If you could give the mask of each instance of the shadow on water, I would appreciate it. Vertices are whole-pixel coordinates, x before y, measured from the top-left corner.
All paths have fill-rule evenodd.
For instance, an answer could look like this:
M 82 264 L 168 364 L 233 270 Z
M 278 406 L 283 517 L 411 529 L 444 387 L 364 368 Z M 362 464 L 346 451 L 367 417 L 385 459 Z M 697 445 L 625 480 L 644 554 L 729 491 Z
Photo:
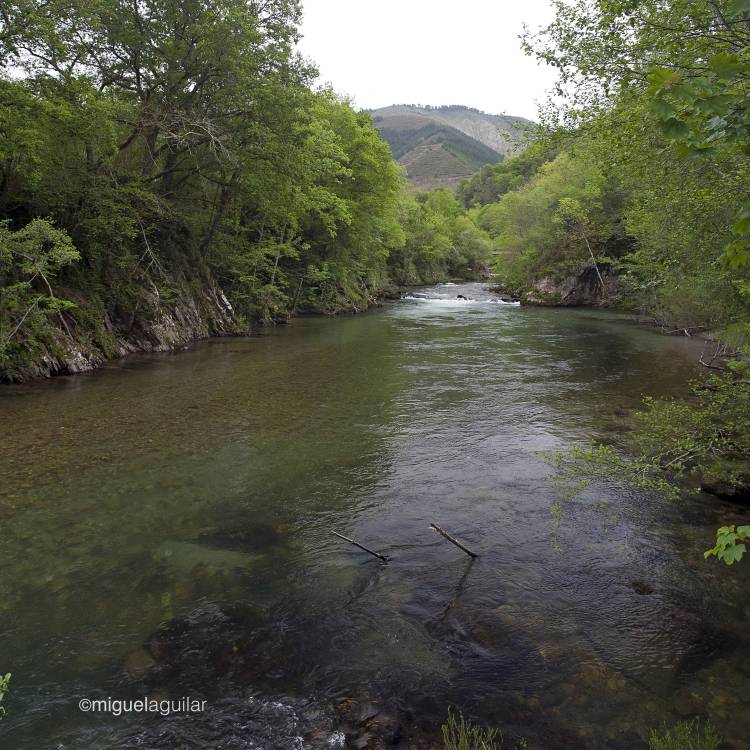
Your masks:
M 427 746 L 451 704 L 541 748 L 645 748 L 649 727 L 695 714 L 711 717 L 737 750 L 750 747 L 749 574 L 744 568 L 728 572 L 701 560 L 720 512 L 737 516 L 737 509 L 688 496 L 679 507 L 606 483 L 571 503 L 559 528 L 552 523 L 549 469 L 537 452 L 560 448 L 593 434 L 617 440 L 644 394 L 680 394 L 693 374 L 697 343 L 661 335 L 608 312 L 519 308 L 493 303 L 479 284 L 433 289 L 370 314 L 336 320 L 304 319 L 262 337 L 206 342 L 178 355 L 138 355 L 86 376 L 6 389 L 0 395 L 3 422 L 0 499 L 3 542 L 0 552 L 0 670 L 14 673 L 2 743 L 13 748 L 334 747 L 372 733 L 396 746 L 410 738 Z M 206 713 L 165 717 L 88 715 L 77 710 L 80 697 L 184 696 L 207 699 Z M 332 536 L 334 528 L 391 557 L 386 566 Z M 431 531 L 436 522 L 481 554 L 475 562 Z

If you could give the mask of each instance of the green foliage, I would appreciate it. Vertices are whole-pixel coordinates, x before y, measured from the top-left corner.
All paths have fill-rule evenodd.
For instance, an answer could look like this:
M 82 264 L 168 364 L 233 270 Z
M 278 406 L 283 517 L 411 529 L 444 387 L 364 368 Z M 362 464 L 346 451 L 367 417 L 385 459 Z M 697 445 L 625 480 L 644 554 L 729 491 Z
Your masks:
M 559 69 L 557 98 L 544 114 L 549 142 L 587 142 L 592 156 L 623 195 L 621 218 L 629 246 L 619 267 L 627 300 L 659 317 L 719 328 L 735 327 L 750 320 L 750 301 L 746 293 L 750 231 L 747 186 L 750 175 L 750 123 L 748 119 L 747 83 L 750 72 L 750 34 L 745 3 L 698 0 L 647 0 L 641 4 L 614 0 L 563 2 L 555 1 L 556 19 L 547 27 L 524 38 L 526 50 Z
M 692 720 L 680 722 L 670 728 L 665 725 L 659 730 L 651 730 L 649 741 L 649 750 L 716 750 L 722 741 L 722 739 L 710 722 L 705 722 L 697 718 Z
M 530 144 L 522 154 L 507 159 L 498 164 L 484 166 L 470 178 L 461 182 L 457 191 L 458 197 L 467 209 L 497 202 L 506 193 L 520 188 L 532 177 L 544 163 L 554 157 L 555 153 L 542 140 Z
M 746 551 L 746 547 L 743 542 L 750 540 L 750 526 L 747 525 L 738 527 L 733 525 L 717 529 L 716 546 L 703 554 L 707 560 L 712 555 L 729 565 L 741 560 Z
M 750 77 L 750 61 L 745 47 L 742 55 L 727 51 L 711 55 L 699 73 L 694 69 L 685 73 L 666 68 L 653 67 L 649 74 L 651 107 L 662 130 L 675 146 L 678 152 L 685 157 L 702 157 L 715 154 L 720 146 L 737 144 L 745 156 L 750 155 L 750 120 L 747 115 L 750 104 L 747 82 Z M 724 261 L 730 268 L 737 269 L 750 262 L 750 201 L 746 200 L 738 210 L 732 227 L 733 237 L 725 250 Z M 737 4 L 729 9 L 726 22 L 739 31 L 747 13 Z
M 50 282 L 60 270 L 79 259 L 79 255 L 66 232 L 41 219 L 35 219 L 17 231 L 11 230 L 8 221 L 0 222 L 0 377 L 7 372 L 9 377 L 15 362 L 26 360 L 34 354 L 41 341 L 53 342 L 55 329 L 50 321 L 53 316 L 61 316 L 63 311 L 72 309 L 72 303 L 55 295 Z
M 484 728 L 467 721 L 461 713 L 456 714 L 451 710 L 448 715 L 448 719 L 442 728 L 444 750 L 501 750 L 503 743 L 502 734 L 497 729 Z
M 619 252 L 620 231 L 614 190 L 597 164 L 584 149 L 564 151 L 553 160 L 540 166 L 535 175 L 517 189 L 508 192 L 497 202 L 476 209 L 476 222 L 497 244 L 496 272 L 503 286 L 519 290 L 527 288 L 536 277 L 547 275 L 561 277 L 576 271 L 590 259 L 592 251 L 598 257 L 614 255 Z
M 0 20 L 0 57 L 24 75 L 0 80 L 0 219 L 8 232 L 23 231 L 41 216 L 70 238 L 81 260 L 44 271 L 77 301 L 60 317 L 61 300 L 38 289 L 41 276 L 24 278 L 15 260 L 3 259 L 3 377 L 15 377 L 67 330 L 105 351 L 112 347 L 111 323 L 128 328 L 179 304 L 188 294 L 209 300 L 220 285 L 241 317 L 269 323 L 302 310 L 333 312 L 364 309 L 389 282 L 389 269 L 414 265 L 415 280 L 486 265 L 487 239 L 466 220 L 446 228 L 439 217 L 445 205 L 426 207 L 426 222 L 416 221 L 414 204 L 404 195 L 404 178 L 367 113 L 356 113 L 347 101 L 328 90 L 310 91 L 314 71 L 294 51 L 301 10 L 296 0 L 249 3 L 243 0 L 132 3 L 120 0 L 85 2 L 16 0 L 5 5 Z M 424 252 L 425 258 L 388 260 L 407 246 L 403 220 L 409 216 L 420 233 L 425 222 L 433 227 L 436 244 Z M 16 332 L 15 325 L 36 299 L 36 306 Z
M 490 263 L 493 247 L 489 237 L 466 213 L 453 192 L 443 188 L 419 196 L 403 195 L 401 203 L 401 222 L 405 232 L 405 243 L 402 247 L 392 252 L 389 261 L 390 275 L 397 283 L 409 285 L 432 283 L 449 278 L 482 278 Z
M 588 447 L 576 446 L 548 457 L 558 471 L 557 479 L 563 488 L 563 497 L 568 499 L 585 487 L 592 478 L 617 479 L 633 486 L 674 499 L 679 497 L 681 485 L 687 480 L 699 480 L 705 486 L 719 485 L 727 492 L 738 490 L 747 492 L 750 481 L 750 362 L 738 359 L 728 371 L 707 377 L 693 384 L 691 397 L 685 400 L 645 398 L 644 409 L 634 415 L 635 428 L 621 452 L 609 446 L 594 442 Z M 716 547 L 706 553 L 704 557 L 714 556 L 728 564 L 739 561 L 745 552 L 744 542 L 750 534 L 750 526 L 719 528 Z
M 730 487 L 746 485 L 750 479 L 750 387 L 750 362 L 739 360 L 733 370 L 713 375 L 692 384 L 692 398 L 685 400 L 646 399 L 646 409 L 637 415 L 636 432 L 641 458 L 650 460 L 674 476 L 698 476 L 706 483 L 722 483 Z
M 0 720 L 4 717 L 6 713 L 5 708 L 1 705 L 8 691 L 11 677 L 11 673 L 7 673 L 3 676 L 0 676 Z

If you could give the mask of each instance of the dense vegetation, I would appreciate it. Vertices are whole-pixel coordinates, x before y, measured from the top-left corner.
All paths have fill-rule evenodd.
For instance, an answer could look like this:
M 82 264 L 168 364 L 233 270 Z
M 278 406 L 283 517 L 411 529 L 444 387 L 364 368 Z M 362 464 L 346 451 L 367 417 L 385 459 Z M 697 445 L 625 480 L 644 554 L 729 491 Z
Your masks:
M 448 238 L 465 234 L 453 217 L 436 217 L 434 204 L 418 203 L 404 191 L 403 177 L 366 113 L 358 113 L 330 90 L 311 91 L 315 71 L 294 52 L 301 7 L 296 0 L 190 0 L 176 4 L 168 0 L 133 3 L 122 0 L 19 0 L 3 5 L 0 15 L 0 62 L 6 72 L 0 79 L 0 375 L 13 379 L 41 357 L 63 351 L 71 339 L 108 356 L 115 350 L 115 337 L 147 327 L 164 313 L 188 306 L 209 320 L 227 296 L 238 313 L 231 325 L 277 320 L 304 309 L 327 312 L 364 309 L 389 282 L 389 263 L 397 279 L 417 282 L 478 265 L 474 238 L 466 235 L 467 258 L 459 258 Z M 427 249 L 405 229 L 435 239 Z
M 556 1 L 557 18 L 549 27 L 525 39 L 526 50 L 558 68 L 560 75 L 556 101 L 546 110 L 543 132 L 524 156 L 484 169 L 461 186 L 459 194 L 471 217 L 493 239 L 499 283 L 523 294 L 541 280 L 573 278 L 585 268 L 595 268 L 601 283 L 601 302 L 640 310 L 672 333 L 710 331 L 717 340 L 707 343 L 702 359 L 708 375 L 695 384 L 689 400 L 646 400 L 625 456 L 606 446 L 582 449 L 569 456 L 589 473 L 615 473 L 634 482 L 667 491 L 672 482 L 688 479 L 710 491 L 733 498 L 750 497 L 750 367 L 746 357 L 750 340 L 750 103 L 750 4 L 744 0 L 683 0 L 632 2 L 617 0 Z M 720 530 L 712 553 L 729 564 L 741 558 L 749 527 L 726 526 Z M 617 295 L 609 299 L 601 274 L 618 275 Z
M 492 252 L 492 246 L 487 235 L 466 215 L 453 192 L 447 189 L 437 189 L 429 193 L 422 193 L 415 197 L 405 196 L 402 201 L 402 222 L 405 230 L 406 240 L 404 246 L 393 252 L 390 261 L 392 277 L 400 284 L 433 283 L 445 278 L 479 278 L 487 266 Z
M 544 275 L 564 276 L 591 259 L 590 247 L 596 260 L 611 265 L 620 277 L 620 303 L 682 327 L 721 330 L 727 340 L 739 345 L 750 338 L 750 206 L 748 199 L 750 164 L 747 81 L 750 74 L 748 17 L 750 6 L 739 0 L 712 2 L 693 0 L 636 3 L 602 0 L 579 0 L 573 3 L 556 2 L 557 18 L 548 28 L 525 39 L 526 50 L 558 68 L 560 76 L 556 102 L 545 110 L 544 127 L 533 146 L 520 157 L 481 170 L 458 189 L 462 201 L 497 244 L 497 270 L 502 282 L 522 290 Z

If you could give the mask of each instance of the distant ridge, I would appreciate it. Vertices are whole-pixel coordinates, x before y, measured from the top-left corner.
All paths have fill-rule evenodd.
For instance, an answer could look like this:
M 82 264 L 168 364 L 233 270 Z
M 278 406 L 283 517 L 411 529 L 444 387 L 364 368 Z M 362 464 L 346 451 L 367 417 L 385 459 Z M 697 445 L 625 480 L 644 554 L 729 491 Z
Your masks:
M 476 109 L 460 105 L 435 106 L 407 104 L 399 104 L 371 111 L 373 122 L 390 146 L 395 159 L 405 166 L 410 182 L 418 189 L 431 189 L 437 187 L 455 187 L 461 180 L 477 171 L 483 165 L 496 163 L 517 148 L 526 127 L 534 124 L 525 118 L 488 114 Z

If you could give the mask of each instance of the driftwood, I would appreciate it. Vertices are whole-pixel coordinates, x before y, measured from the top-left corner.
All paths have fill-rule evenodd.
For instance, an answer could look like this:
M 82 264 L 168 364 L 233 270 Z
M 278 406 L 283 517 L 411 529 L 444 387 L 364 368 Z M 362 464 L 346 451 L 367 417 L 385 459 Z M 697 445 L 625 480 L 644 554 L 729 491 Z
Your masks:
M 479 555 L 471 551 L 450 535 L 441 528 L 435 524 L 431 522 L 430 526 L 435 530 L 442 536 L 449 541 L 459 548 L 468 555 L 473 558 L 479 557 Z
M 333 534 L 341 539 L 346 541 L 379 559 L 383 562 L 387 563 L 389 560 L 389 558 L 376 552 L 353 540 L 337 532 L 332 530 Z
M 689 337 L 692 337 L 693 333 L 706 330 L 706 326 L 699 325 L 689 326 L 682 326 L 678 324 L 671 323 L 667 321 L 651 316 L 649 319 L 652 324 L 660 329 L 663 334 L 668 335 L 677 335 Z
M 729 359 L 734 359 L 735 353 L 728 345 L 717 342 L 714 353 L 708 361 L 704 361 L 705 347 L 699 358 L 699 363 L 705 367 L 712 369 L 726 372 L 729 368 L 722 364 L 715 364 L 719 359 L 719 362 L 725 362 Z

